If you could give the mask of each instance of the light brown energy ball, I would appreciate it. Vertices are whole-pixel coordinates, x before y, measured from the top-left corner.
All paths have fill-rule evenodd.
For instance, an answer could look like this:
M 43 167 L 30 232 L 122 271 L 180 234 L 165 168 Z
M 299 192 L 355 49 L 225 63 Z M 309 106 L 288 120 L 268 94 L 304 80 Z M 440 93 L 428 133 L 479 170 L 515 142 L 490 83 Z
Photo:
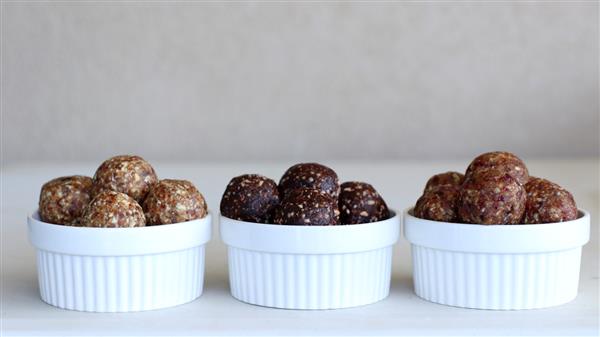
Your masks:
M 77 175 L 57 178 L 49 181 L 42 186 L 39 199 L 39 216 L 42 221 L 55 224 L 70 225 L 76 225 L 85 208 L 91 199 L 92 180 L 90 177 Z
M 459 220 L 466 223 L 481 224 L 519 224 L 525 209 L 526 194 L 524 186 L 520 184 L 507 171 L 490 169 L 479 173 L 471 178 L 467 178 L 461 187 L 458 206 L 458 210 Z
M 340 220 L 342 224 L 359 224 L 380 221 L 389 218 L 390 214 L 386 203 L 373 186 L 367 183 L 359 182 L 346 182 L 341 185 L 341 191 L 339 197 Z
M 423 219 L 446 222 L 457 222 L 457 206 L 460 190 L 460 186 L 454 185 L 439 185 L 426 190 L 422 196 L 417 201 L 413 211 L 414 216 Z
M 104 190 L 98 193 L 86 208 L 84 214 L 81 219 L 81 226 L 88 227 L 105 227 L 109 228 L 120 227 L 140 227 L 146 224 L 144 213 L 142 207 L 132 198 L 126 194 L 109 190 Z
M 338 177 L 335 171 L 328 167 L 317 163 L 301 163 L 292 166 L 286 171 L 280 180 L 279 185 L 280 198 L 283 198 L 292 190 L 304 188 L 319 190 L 330 195 L 333 198 L 337 199 L 340 191 L 340 187 Z
M 220 208 L 221 214 L 229 218 L 243 221 L 261 223 L 268 223 L 271 219 L 274 207 L 279 204 L 279 197 L 278 186 L 273 180 L 261 175 L 255 174 L 245 174 L 233 178 L 228 184 L 221 199 Z
M 578 214 L 578 210 L 572 194 L 557 184 L 545 179 L 537 178 L 532 177 L 525 187 L 527 198 L 525 209 L 525 213 L 523 217 L 523 223 L 528 224 L 550 223 L 568 221 L 577 219 Z
M 449 185 L 460 186 L 464 181 L 464 175 L 458 172 L 448 171 L 448 172 L 437 174 L 431 177 L 427 182 L 425 187 L 425 191 L 430 190 L 438 186 Z
M 94 185 L 93 194 L 94 196 L 102 190 L 110 190 L 127 194 L 138 202 L 142 202 L 149 190 L 151 185 L 158 181 L 157 176 L 152 166 L 141 157 L 132 155 L 119 155 L 111 158 L 103 162 L 97 170 L 94 176 Z
M 515 155 L 508 152 L 497 151 L 482 154 L 475 158 L 468 167 L 465 174 L 465 179 L 467 180 L 479 174 L 491 169 L 506 173 L 515 179 L 518 183 L 522 185 L 526 184 L 529 178 L 528 169 L 522 160 Z
M 207 205 L 203 196 L 190 181 L 183 180 L 163 179 L 152 186 L 146 198 L 143 203 L 143 207 L 148 225 L 171 224 L 204 218 L 207 214 Z

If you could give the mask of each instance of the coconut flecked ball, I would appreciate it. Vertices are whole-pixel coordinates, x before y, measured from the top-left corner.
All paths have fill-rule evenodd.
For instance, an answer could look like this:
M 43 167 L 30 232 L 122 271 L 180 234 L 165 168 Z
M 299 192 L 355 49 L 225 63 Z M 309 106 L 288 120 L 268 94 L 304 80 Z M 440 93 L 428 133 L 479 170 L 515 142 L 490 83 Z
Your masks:
M 448 185 L 459 186 L 463 183 L 465 178 L 464 175 L 458 172 L 448 171 L 448 172 L 437 174 L 431 177 L 427 182 L 424 191 L 430 190 L 438 186 Z
M 458 210 L 459 220 L 466 223 L 481 224 L 519 224 L 525 209 L 526 194 L 525 188 L 507 172 L 503 170 L 499 170 L 489 169 L 474 176 L 466 179 L 461 188 L 459 197 Z
M 333 199 L 330 195 L 318 190 L 312 189 L 296 189 L 289 192 L 278 207 L 274 211 L 273 223 L 277 224 L 288 225 L 318 225 L 322 226 L 339 224 L 339 211 L 336 199 Z
M 203 196 L 192 183 L 186 180 L 163 179 L 151 186 L 150 190 L 143 203 L 143 207 L 147 223 L 147 225 L 152 225 L 171 224 L 204 218 L 207 214 L 207 205 Z
M 126 194 L 109 190 L 103 190 L 97 194 L 86 208 L 82 217 L 80 225 L 86 227 L 103 227 L 107 228 L 124 227 L 138 227 L 145 226 L 146 222 L 143 209 L 135 200 Z
M 526 184 L 529 178 L 528 169 L 522 160 L 515 155 L 508 152 L 497 151 L 482 154 L 475 158 L 468 167 L 465 174 L 465 179 L 467 180 L 490 169 L 503 172 L 514 178 L 518 183 L 522 185 Z
M 454 185 L 439 185 L 426 190 L 422 196 L 417 201 L 413 211 L 414 216 L 419 218 L 436 221 L 449 222 L 456 222 L 458 217 L 457 214 L 457 205 L 459 198 L 460 186 Z
M 70 225 L 77 225 L 79 219 L 83 214 L 85 208 L 91 199 L 92 179 L 86 176 L 75 175 L 56 178 L 47 182 L 42 186 L 39 199 L 39 216 L 42 221 L 55 224 Z
M 111 158 L 105 161 L 100 165 L 95 174 L 93 180 L 94 184 L 93 191 L 94 196 L 103 190 L 110 190 L 127 194 L 138 202 L 142 202 L 150 190 L 150 186 L 158 181 L 157 176 L 152 166 L 141 157 L 132 155 L 119 155 Z
M 221 200 L 220 207 L 221 214 L 229 218 L 243 221 L 261 223 L 268 223 L 271 219 L 274 207 L 279 203 L 279 196 L 278 187 L 275 181 L 261 175 L 255 174 L 246 174 L 235 177 L 230 181 L 225 190 Z
M 577 219 L 578 214 L 578 210 L 574 199 L 571 193 L 560 186 L 546 179 L 536 178 L 532 177 L 525 187 L 527 197 L 523 219 L 523 223 L 528 224 L 550 223 L 568 221 Z
M 290 191 L 301 188 L 316 189 L 328 194 L 333 198 L 337 198 L 340 191 L 340 187 L 338 177 L 335 171 L 328 167 L 317 163 L 302 163 L 291 166 L 280 179 L 279 186 L 280 197 L 285 197 Z
M 340 222 L 343 224 L 357 224 L 373 222 L 384 220 L 390 217 L 389 210 L 385 202 L 373 186 L 367 183 L 354 181 L 352 182 L 346 182 L 341 185 L 339 198 Z

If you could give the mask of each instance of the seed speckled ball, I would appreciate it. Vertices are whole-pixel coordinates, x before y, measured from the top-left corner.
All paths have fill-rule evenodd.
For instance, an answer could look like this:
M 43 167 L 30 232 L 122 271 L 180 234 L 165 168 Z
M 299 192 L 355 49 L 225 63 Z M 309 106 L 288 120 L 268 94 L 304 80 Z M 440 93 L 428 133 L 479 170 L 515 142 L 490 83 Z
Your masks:
M 42 186 L 39 201 L 39 216 L 42 221 L 55 224 L 70 225 L 77 225 L 79 219 L 83 214 L 85 208 L 91 199 L 92 179 L 86 176 L 80 176 L 76 175 L 57 178 L 49 181 Z
M 139 156 L 127 155 L 119 155 L 111 158 L 103 162 L 97 170 L 94 176 L 94 181 L 93 196 L 104 190 L 110 190 L 127 194 L 138 202 L 142 202 L 150 189 L 150 186 L 158 181 L 157 176 L 153 168 L 149 163 Z
M 425 191 L 430 190 L 438 186 L 448 185 L 459 186 L 464 182 L 464 175 L 458 172 L 448 171 L 448 172 L 437 174 L 431 177 L 427 182 L 425 187 Z
M 310 189 L 296 189 L 289 192 L 283 200 L 279 207 L 275 209 L 273 222 L 276 224 L 291 225 L 335 225 L 339 224 L 339 217 L 340 213 L 338 208 L 337 201 L 327 194 L 318 190 Z
M 104 190 L 98 193 L 86 208 L 84 214 L 81 219 L 81 226 L 88 227 L 105 227 L 109 228 L 120 227 L 138 227 L 145 226 L 146 221 L 142 207 L 132 198 L 126 194 L 109 190 Z
M 413 213 L 415 217 L 436 221 L 451 222 L 457 222 L 457 205 L 459 197 L 460 186 L 454 185 L 439 185 L 426 190 L 422 196 L 417 201 Z
M 512 153 L 499 151 L 495 152 L 492 152 L 481 154 L 472 161 L 468 167 L 465 174 L 465 179 L 467 180 L 490 169 L 501 171 L 513 177 L 518 183 L 522 185 L 526 184 L 529 178 L 528 169 L 522 160 Z
M 387 206 L 385 202 L 372 185 L 361 182 L 346 182 L 341 185 L 341 189 L 339 197 L 340 220 L 342 224 L 359 224 L 380 221 L 389 218 L 390 214 Z
M 203 196 L 191 182 L 184 180 L 164 179 L 151 186 L 150 190 L 143 204 L 147 225 L 152 225 L 171 224 L 204 218 L 207 214 L 207 205 Z
M 523 223 L 528 224 L 550 223 L 568 221 L 577 219 L 578 214 L 578 210 L 572 194 L 557 184 L 544 179 L 532 177 L 525 187 L 527 198 L 525 209 L 525 213 L 523 217 Z
M 506 171 L 490 169 L 482 172 L 465 181 L 460 190 L 458 209 L 459 220 L 466 223 L 481 224 L 519 224 L 525 209 L 526 194 L 524 186 L 520 184 Z
M 277 184 L 273 180 L 258 174 L 246 174 L 240 176 L 234 177 L 227 186 L 221 200 L 220 207 L 221 214 L 229 218 L 243 221 L 261 223 L 268 223 L 271 219 L 275 207 L 279 202 L 279 194 Z
M 338 197 L 340 190 L 338 177 L 335 171 L 328 167 L 317 163 L 300 163 L 289 168 L 282 177 L 279 183 L 279 191 L 282 198 L 291 191 L 295 189 L 304 188 L 321 190 L 334 198 Z

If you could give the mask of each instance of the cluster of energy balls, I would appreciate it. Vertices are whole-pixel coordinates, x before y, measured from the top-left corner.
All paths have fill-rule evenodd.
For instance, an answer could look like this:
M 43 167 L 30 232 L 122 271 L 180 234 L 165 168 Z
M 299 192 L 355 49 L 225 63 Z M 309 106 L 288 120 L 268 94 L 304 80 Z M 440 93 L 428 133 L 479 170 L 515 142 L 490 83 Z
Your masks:
M 56 178 L 44 184 L 41 189 L 39 203 L 39 216 L 42 221 L 55 224 L 88 227 L 136 227 L 177 223 L 203 218 L 207 215 L 207 207 L 204 197 L 191 182 L 184 180 L 163 179 L 159 180 L 152 166 L 141 157 L 132 155 L 119 155 L 104 161 L 97 170 L 93 178 L 78 175 Z
M 413 212 L 416 217 L 437 221 L 490 225 L 495 224 L 534 224 L 559 222 L 577 219 L 578 210 L 572 194 L 557 184 L 547 180 L 530 176 L 524 162 L 515 155 L 507 152 L 489 152 L 476 157 L 469 165 L 464 175 L 457 172 L 448 172 L 435 175 L 428 180 L 422 196 L 417 200 Z
M 371 185 L 363 182 L 346 182 L 340 185 L 338 177 L 335 171 L 328 167 L 317 163 L 300 163 L 289 168 L 283 175 L 278 184 L 273 180 L 259 174 L 247 174 L 235 177 L 228 184 L 221 200 L 220 209 L 222 215 L 232 219 L 250 222 L 289 225 L 312 225 L 316 226 L 358 224 L 380 221 L 389 218 L 390 214 L 385 201 Z

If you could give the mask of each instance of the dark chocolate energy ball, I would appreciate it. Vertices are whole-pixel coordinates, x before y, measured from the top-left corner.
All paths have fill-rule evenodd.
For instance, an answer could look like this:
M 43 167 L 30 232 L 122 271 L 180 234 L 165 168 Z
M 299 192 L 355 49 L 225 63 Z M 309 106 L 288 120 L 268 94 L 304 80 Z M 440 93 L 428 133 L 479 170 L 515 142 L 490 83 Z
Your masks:
M 334 198 L 338 197 L 340 189 L 338 177 L 335 171 L 328 167 L 317 163 L 300 163 L 289 168 L 282 177 L 279 183 L 280 196 L 283 197 L 292 190 L 300 188 L 316 189 L 325 192 Z
M 456 185 L 439 185 L 426 190 L 422 196 L 417 201 L 413 213 L 416 217 L 435 221 L 454 222 L 457 220 L 457 205 L 459 197 L 460 187 Z
M 464 181 L 464 175 L 458 172 L 448 171 L 448 172 L 437 174 L 431 177 L 427 182 L 425 187 L 425 191 L 430 190 L 438 186 L 449 185 L 460 186 Z
M 132 198 L 126 194 L 109 190 L 104 190 L 98 193 L 87 207 L 81 220 L 81 226 L 88 227 L 138 227 L 145 226 L 146 221 L 142 207 Z
M 507 171 L 490 169 L 480 173 L 465 181 L 462 186 L 459 199 L 458 210 L 459 220 L 466 223 L 481 224 L 518 224 L 524 214 L 526 195 L 524 186 L 520 184 Z
M 151 186 L 150 190 L 143 204 L 143 207 L 148 225 L 171 224 L 204 218 L 207 214 L 207 205 L 203 196 L 190 181 L 183 180 L 164 179 Z
M 75 224 L 82 215 L 85 208 L 91 199 L 92 179 L 86 176 L 68 176 L 54 179 L 49 181 L 42 186 L 39 201 L 39 215 L 41 220 L 45 222 L 57 224 L 70 225 Z
M 138 156 L 126 155 L 119 155 L 111 158 L 103 162 L 97 170 L 94 176 L 94 185 L 93 194 L 95 195 L 103 190 L 111 190 L 127 194 L 138 202 L 143 201 L 152 184 L 156 183 L 158 179 L 152 166 L 142 158 Z
M 527 224 L 548 223 L 567 221 L 576 219 L 578 214 L 578 210 L 572 194 L 557 184 L 544 179 L 532 177 L 525 187 L 527 198 L 525 209 L 525 213 L 523 217 L 523 223 Z
M 384 220 L 390 217 L 388 208 L 385 202 L 372 185 L 361 182 L 346 182 L 341 185 L 341 189 L 339 197 L 340 220 L 342 224 L 357 224 L 373 222 Z
M 275 224 L 296 225 L 335 225 L 339 224 L 339 217 L 340 213 L 338 208 L 337 201 L 327 194 L 318 190 L 310 189 L 296 189 L 289 192 L 275 211 L 273 221 Z
M 221 200 L 220 207 L 221 214 L 229 218 L 244 221 L 261 223 L 265 223 L 269 222 L 274 208 L 279 202 L 279 194 L 277 184 L 272 180 L 266 177 L 256 174 L 245 174 L 232 179 L 227 186 Z
M 518 183 L 522 185 L 526 184 L 529 178 L 528 169 L 522 160 L 512 153 L 498 151 L 496 152 L 492 152 L 481 154 L 472 161 L 468 167 L 465 174 L 465 179 L 469 179 L 476 175 L 477 175 L 491 169 L 501 171 L 513 177 Z

